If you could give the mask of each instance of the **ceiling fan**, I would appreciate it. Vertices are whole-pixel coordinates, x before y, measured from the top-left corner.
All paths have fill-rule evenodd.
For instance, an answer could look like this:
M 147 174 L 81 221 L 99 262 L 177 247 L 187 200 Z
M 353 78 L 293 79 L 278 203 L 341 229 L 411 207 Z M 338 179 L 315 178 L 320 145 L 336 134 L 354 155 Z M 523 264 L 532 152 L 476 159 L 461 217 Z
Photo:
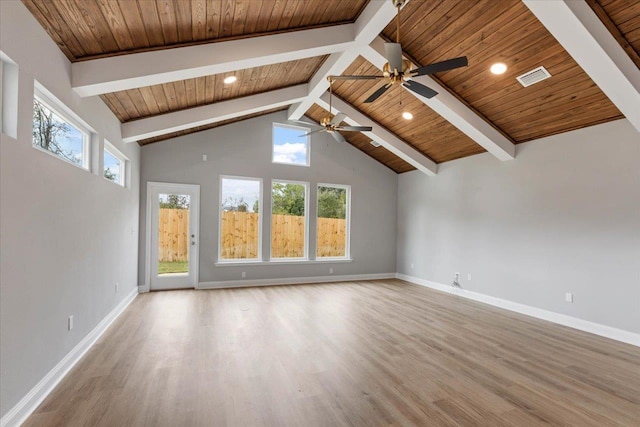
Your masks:
M 402 58 L 402 48 L 400 42 L 400 9 L 404 4 L 406 0 L 392 0 L 393 3 L 397 10 L 396 22 L 397 26 L 395 43 L 385 43 L 385 55 L 387 62 L 383 68 L 383 75 L 352 75 L 332 76 L 331 78 L 335 80 L 362 80 L 385 79 L 388 81 L 370 95 L 364 102 L 371 103 L 377 99 L 395 84 L 400 84 L 405 88 L 414 92 L 426 98 L 431 98 L 437 95 L 436 91 L 420 83 L 409 79 L 415 77 L 422 76 L 450 70 L 468 65 L 468 61 L 466 56 L 435 63 L 414 69 L 411 69 L 412 63 Z
M 371 131 L 373 127 L 367 126 L 341 126 L 340 123 L 348 116 L 343 113 L 339 113 L 332 117 L 332 86 L 333 80 L 331 76 L 328 77 L 330 94 L 329 111 L 329 116 L 324 117 L 320 122 L 320 128 L 306 133 L 299 136 L 305 136 L 320 132 L 327 132 L 338 142 L 345 142 L 344 137 L 337 131 L 357 131 L 361 132 Z M 307 122 L 300 122 L 307 125 Z

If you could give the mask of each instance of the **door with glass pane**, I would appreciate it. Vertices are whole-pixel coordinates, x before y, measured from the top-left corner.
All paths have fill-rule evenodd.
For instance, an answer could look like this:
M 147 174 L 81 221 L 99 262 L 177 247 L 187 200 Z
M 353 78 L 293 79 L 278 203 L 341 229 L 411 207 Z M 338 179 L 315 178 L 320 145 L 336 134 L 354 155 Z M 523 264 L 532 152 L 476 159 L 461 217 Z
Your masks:
M 147 202 L 149 224 L 147 228 L 149 233 L 148 240 L 148 246 L 149 256 L 147 266 L 149 270 L 148 276 L 151 290 L 187 288 L 196 288 L 198 276 L 198 258 L 199 236 L 198 232 L 199 194 L 199 185 L 156 183 L 149 182 L 148 187 Z

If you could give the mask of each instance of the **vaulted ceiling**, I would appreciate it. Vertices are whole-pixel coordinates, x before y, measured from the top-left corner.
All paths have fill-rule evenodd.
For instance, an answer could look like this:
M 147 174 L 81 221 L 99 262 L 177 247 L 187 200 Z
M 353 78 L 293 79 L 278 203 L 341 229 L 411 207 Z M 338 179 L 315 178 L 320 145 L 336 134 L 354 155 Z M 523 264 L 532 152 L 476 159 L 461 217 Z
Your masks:
M 22 0 L 72 63 L 72 86 L 82 96 L 100 96 L 122 123 L 124 140 L 147 144 L 286 109 L 293 120 L 304 114 L 316 122 L 329 115 L 327 75 L 378 75 L 385 62 L 383 42 L 396 39 L 395 9 L 389 0 Z M 640 131 L 640 119 L 632 107 L 640 105 L 640 0 L 602 0 L 538 2 L 534 0 L 410 0 L 399 14 L 403 56 L 417 67 L 460 56 L 468 57 L 469 66 L 414 79 L 440 92 L 435 98 L 426 99 L 395 85 L 372 104 L 363 102 L 381 84 L 379 80 L 335 81 L 333 111 L 347 113 L 347 124 L 374 126 L 371 133 L 343 132 L 349 143 L 399 174 L 416 168 L 430 174 L 438 173 L 436 164 L 488 151 L 502 161 L 515 157 L 515 144 L 625 117 Z M 543 65 L 552 77 L 525 88 L 515 78 Z M 508 65 L 503 75 L 490 74 L 489 67 L 498 61 Z M 404 120 L 400 113 L 410 110 L 414 119 Z M 237 76 L 236 83 L 224 84 L 224 77 Z

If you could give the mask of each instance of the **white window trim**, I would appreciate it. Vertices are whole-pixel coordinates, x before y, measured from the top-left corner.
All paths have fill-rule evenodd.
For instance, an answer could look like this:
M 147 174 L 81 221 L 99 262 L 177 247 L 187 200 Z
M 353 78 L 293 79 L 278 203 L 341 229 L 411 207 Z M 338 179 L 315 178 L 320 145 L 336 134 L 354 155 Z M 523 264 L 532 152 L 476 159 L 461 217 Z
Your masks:
M 264 210 L 263 197 L 263 179 L 261 178 L 241 176 L 225 175 L 220 175 L 219 182 L 218 225 L 218 246 L 218 252 L 216 265 L 231 265 L 246 264 L 262 262 L 263 228 L 263 214 Z M 259 182 L 259 201 L 258 224 L 258 251 L 257 258 L 235 259 L 225 259 L 221 258 L 221 233 L 222 211 L 221 207 L 223 202 L 222 185 L 223 179 L 246 180 Z
M 129 160 L 123 153 L 113 146 L 110 142 L 105 139 L 104 141 L 102 169 L 101 175 L 105 180 L 121 186 L 127 188 L 127 165 Z M 104 172 L 105 168 L 104 163 L 104 151 L 107 151 L 110 155 L 114 157 L 120 161 L 119 174 L 120 178 L 119 182 L 112 181 L 104 177 Z
M 271 206 L 271 219 L 273 215 L 273 187 L 274 183 L 292 184 L 303 185 L 305 189 L 305 208 L 304 247 L 304 256 L 295 258 L 291 257 L 285 258 L 273 258 L 272 255 L 272 244 L 271 246 L 273 231 L 272 226 L 272 220 L 270 226 L 270 232 L 271 232 L 269 248 L 269 261 L 274 263 L 302 261 L 310 261 L 309 256 L 309 203 L 310 183 L 305 181 L 298 181 L 279 179 L 272 179 L 270 188 Z
M 342 184 L 317 183 L 316 190 L 316 252 L 315 259 L 323 261 L 326 261 L 351 259 L 350 246 L 351 220 L 351 186 Z M 346 189 L 346 207 L 345 218 L 346 222 L 345 239 L 346 239 L 345 246 L 345 256 L 339 257 L 318 257 L 317 252 L 317 234 L 318 212 L 318 205 L 319 187 L 326 187 L 342 189 Z
M 31 142 L 32 147 L 40 151 L 48 154 L 67 163 L 87 171 L 91 172 L 90 160 L 91 156 L 90 143 L 92 131 L 89 126 L 84 123 L 70 112 L 71 110 L 58 100 L 41 85 L 36 81 L 34 87 L 34 99 L 41 103 L 55 114 L 77 129 L 83 136 L 83 147 L 82 164 L 78 165 L 50 151 L 42 148 L 33 143 L 33 137 Z
M 271 139 L 272 154 L 271 159 L 273 164 L 294 166 L 303 167 L 310 167 L 311 159 L 311 140 L 310 135 L 306 135 L 306 164 L 291 163 L 283 162 L 278 162 L 274 160 L 274 150 L 275 144 L 274 135 L 276 127 L 281 127 L 299 130 L 303 133 L 310 132 L 311 128 L 301 126 L 297 126 L 289 124 L 278 123 L 274 122 L 272 125 L 272 141 Z

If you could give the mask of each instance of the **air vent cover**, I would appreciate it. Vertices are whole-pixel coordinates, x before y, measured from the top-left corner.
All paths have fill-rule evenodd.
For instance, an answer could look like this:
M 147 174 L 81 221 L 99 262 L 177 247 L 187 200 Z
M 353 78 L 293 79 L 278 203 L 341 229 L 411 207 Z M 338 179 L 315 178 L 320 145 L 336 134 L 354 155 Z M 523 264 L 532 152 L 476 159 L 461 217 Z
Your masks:
M 524 86 L 522 87 L 527 87 L 546 79 L 552 76 L 543 66 L 534 69 L 516 78 Z
M 372 145 L 377 148 L 378 147 L 379 147 L 382 145 L 377 142 L 373 140 L 370 141 L 371 145 Z

